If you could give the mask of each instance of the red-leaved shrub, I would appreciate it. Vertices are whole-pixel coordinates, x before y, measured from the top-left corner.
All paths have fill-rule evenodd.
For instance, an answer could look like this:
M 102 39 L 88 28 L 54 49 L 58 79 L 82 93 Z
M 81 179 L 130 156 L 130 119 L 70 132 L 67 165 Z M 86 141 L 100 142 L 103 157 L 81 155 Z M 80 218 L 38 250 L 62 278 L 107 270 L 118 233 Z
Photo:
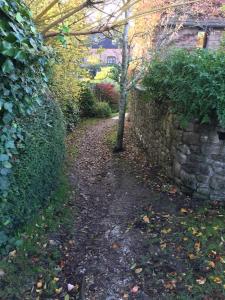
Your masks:
M 96 96 L 99 101 L 105 101 L 109 103 L 109 104 L 113 109 L 117 109 L 118 107 L 119 97 L 119 93 L 116 89 L 114 85 L 110 83 L 97 83 L 95 87 L 95 92 Z

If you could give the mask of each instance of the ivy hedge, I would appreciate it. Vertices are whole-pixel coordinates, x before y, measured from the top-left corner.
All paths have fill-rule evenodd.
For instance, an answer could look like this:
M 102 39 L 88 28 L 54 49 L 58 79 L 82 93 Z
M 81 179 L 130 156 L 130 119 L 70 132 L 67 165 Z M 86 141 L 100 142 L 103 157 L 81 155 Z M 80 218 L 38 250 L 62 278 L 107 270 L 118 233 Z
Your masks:
M 62 160 L 64 148 L 63 144 L 64 128 L 61 113 L 55 102 L 46 95 L 47 87 L 47 77 L 45 71 L 48 61 L 48 50 L 45 46 L 32 21 L 31 14 L 23 2 L 19 0 L 0 0 L 0 117 L 0 235 L 0 245 L 6 243 L 8 238 L 16 227 L 28 221 L 38 209 L 46 201 L 54 187 Z
M 225 125 L 225 53 L 221 51 L 212 51 L 204 49 L 190 50 L 176 50 L 162 57 L 157 56 L 152 60 L 147 73 L 142 83 L 146 89 L 145 98 L 154 101 L 160 105 L 162 103 L 167 104 L 170 108 L 179 118 L 184 127 L 188 122 L 194 119 L 198 119 L 202 123 L 208 123 L 217 121 L 223 128 Z

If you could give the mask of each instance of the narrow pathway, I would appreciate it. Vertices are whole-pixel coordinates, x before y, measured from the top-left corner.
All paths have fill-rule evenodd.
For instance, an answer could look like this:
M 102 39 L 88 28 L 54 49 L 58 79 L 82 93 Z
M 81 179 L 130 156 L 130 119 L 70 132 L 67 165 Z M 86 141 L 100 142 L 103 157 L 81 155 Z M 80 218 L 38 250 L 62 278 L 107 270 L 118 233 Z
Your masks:
M 74 143 L 78 143 L 79 152 L 73 167 L 70 178 L 73 186 L 77 191 L 74 201 L 78 209 L 77 218 L 75 223 L 74 236 L 75 244 L 72 248 L 66 265 L 63 271 L 69 282 L 78 282 L 80 287 L 77 299 L 94 300 L 107 300 L 138 299 L 142 300 L 153 299 L 162 299 L 164 295 L 159 295 L 154 285 L 150 295 L 142 281 L 137 275 L 142 269 L 135 268 L 137 264 L 150 248 L 144 237 L 144 229 L 138 220 L 143 213 L 144 208 L 150 205 L 160 206 L 161 211 L 172 212 L 176 209 L 176 205 L 170 203 L 170 198 L 154 192 L 141 180 L 136 167 L 122 158 L 126 153 L 121 156 L 112 154 L 105 140 L 105 135 L 111 131 L 116 121 L 112 119 L 108 119 L 88 127 L 81 137 L 76 138 Z M 153 246 L 152 250 L 157 258 L 158 253 Z M 159 201 L 162 197 L 167 197 L 166 201 Z

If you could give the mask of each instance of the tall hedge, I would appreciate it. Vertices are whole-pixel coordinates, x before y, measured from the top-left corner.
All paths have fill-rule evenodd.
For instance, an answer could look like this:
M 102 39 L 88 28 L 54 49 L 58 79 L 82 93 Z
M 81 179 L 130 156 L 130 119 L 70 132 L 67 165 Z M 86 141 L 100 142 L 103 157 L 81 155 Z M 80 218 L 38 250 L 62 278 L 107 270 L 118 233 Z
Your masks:
M 64 130 L 61 112 L 53 100 L 46 96 L 47 86 L 47 79 L 45 71 L 48 61 L 48 50 L 43 44 L 41 37 L 37 32 L 28 9 L 21 0 L 0 0 L 0 213 L 0 245 L 4 244 L 15 228 L 28 221 L 47 200 L 54 188 L 63 156 L 63 142 Z

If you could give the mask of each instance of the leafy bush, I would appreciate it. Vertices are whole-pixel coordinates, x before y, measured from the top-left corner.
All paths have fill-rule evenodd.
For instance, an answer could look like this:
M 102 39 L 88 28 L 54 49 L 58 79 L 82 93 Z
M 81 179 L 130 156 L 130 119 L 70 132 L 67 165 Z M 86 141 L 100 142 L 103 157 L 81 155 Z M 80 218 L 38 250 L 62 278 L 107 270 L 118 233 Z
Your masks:
M 224 52 L 215 52 L 204 49 L 200 49 L 189 52 L 188 50 L 178 50 L 169 54 L 165 57 L 158 57 L 154 58 L 149 67 L 148 73 L 143 80 L 143 84 L 146 88 L 146 97 L 149 99 L 159 103 L 166 103 L 171 107 L 172 111 L 180 117 L 181 123 L 185 126 L 190 120 L 197 119 L 204 124 L 218 120 L 221 126 L 225 127 L 225 67 L 225 57 Z
M 96 102 L 94 109 L 94 114 L 96 117 L 103 118 L 108 117 L 110 116 L 112 112 L 110 107 L 108 103 L 103 101 L 101 102 Z
M 116 87 L 112 84 L 108 83 L 97 83 L 95 87 L 95 92 L 96 96 L 99 101 L 106 101 L 114 111 L 118 111 L 119 93 L 115 88 Z
M 112 66 L 108 67 L 101 67 L 101 68 L 97 73 L 94 79 L 97 81 L 104 81 L 108 79 L 110 79 L 116 82 L 119 82 L 120 72 L 120 67 L 118 66 Z
M 62 110 L 66 124 L 66 126 L 68 131 L 72 131 L 76 126 L 79 123 L 80 119 L 80 110 L 79 105 L 77 101 L 70 100 L 67 100 L 61 108 L 62 108 Z
M 53 44 L 56 53 L 54 62 L 52 65 L 52 71 L 50 84 L 50 88 L 59 104 L 64 114 L 64 115 L 68 130 L 71 130 L 75 127 L 79 120 L 79 98 L 81 91 L 81 87 L 79 77 L 84 71 L 80 66 L 83 51 L 77 49 L 72 40 L 70 42 L 66 48 L 59 44 Z
M 38 209 L 42 205 L 47 201 L 57 181 L 57 177 L 63 156 L 63 137 L 64 133 L 62 117 L 59 109 L 53 101 L 46 99 L 47 81 L 45 71 L 48 61 L 48 50 L 44 45 L 31 20 L 31 16 L 29 11 L 22 1 L 16 0 L 5 0 L 0 2 L 0 12 L 1 16 L 0 27 L 0 76 L 1 80 L 0 113 L 0 131 L 1 135 L 0 146 L 0 244 L 6 244 L 8 236 L 12 235 L 14 229 L 30 219 Z
M 92 91 L 90 86 L 86 83 L 83 83 L 81 86 L 81 90 L 79 98 L 79 105 L 80 109 L 81 117 L 93 117 L 94 115 L 95 99 Z

